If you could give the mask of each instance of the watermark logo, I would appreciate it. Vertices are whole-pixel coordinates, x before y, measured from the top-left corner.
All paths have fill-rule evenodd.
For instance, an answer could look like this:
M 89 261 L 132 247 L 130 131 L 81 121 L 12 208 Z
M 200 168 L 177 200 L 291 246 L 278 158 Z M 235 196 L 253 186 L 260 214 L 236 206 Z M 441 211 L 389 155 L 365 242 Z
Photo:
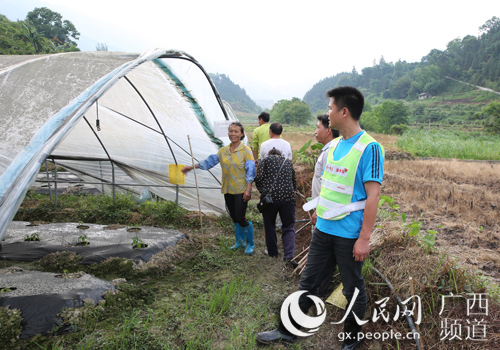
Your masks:
M 317 316 L 313 317 L 305 315 L 299 307 L 299 297 L 308 291 L 297 291 L 288 296 L 283 303 L 281 309 L 281 320 L 283 324 L 289 332 L 297 336 L 306 337 L 310 336 L 317 332 L 320 326 L 322 325 L 326 318 L 326 310 L 324 302 L 318 297 L 311 295 L 307 295 L 306 297 L 310 298 L 315 304 L 317 312 Z M 291 322 L 293 321 L 302 329 L 300 330 Z

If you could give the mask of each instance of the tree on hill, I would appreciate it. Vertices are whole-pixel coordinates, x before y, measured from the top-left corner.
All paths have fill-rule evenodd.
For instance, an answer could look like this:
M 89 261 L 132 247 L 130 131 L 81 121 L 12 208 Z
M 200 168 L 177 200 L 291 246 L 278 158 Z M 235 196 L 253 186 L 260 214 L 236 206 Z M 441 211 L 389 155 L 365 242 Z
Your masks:
M 386 100 L 381 105 L 374 107 L 372 112 L 364 112 L 361 117 L 360 122 L 363 129 L 380 133 L 390 133 L 391 129 L 394 125 L 407 125 L 409 116 L 411 115 L 411 112 L 407 106 L 401 101 L 393 102 L 395 101 Z
M 278 122 L 282 124 L 286 124 L 303 125 L 308 123 L 312 119 L 312 115 L 308 104 L 295 97 L 291 100 L 281 100 L 274 104 L 274 105 L 270 112 L 270 120 L 273 122 Z
M 26 19 L 28 21 L 34 26 L 38 33 L 40 33 L 50 40 L 60 45 L 68 44 L 70 46 L 75 46 L 78 44 L 74 41 L 79 39 L 80 34 L 76 29 L 72 22 L 68 20 L 62 20 L 62 15 L 45 7 L 40 8 L 36 8 L 32 11 L 28 12 Z
M 44 53 L 50 53 L 74 51 L 79 51 L 75 42 L 70 39 L 72 35 L 76 40 L 79 35 L 71 22 L 61 20 L 61 15 L 48 9 L 42 12 L 34 12 L 40 9 L 36 9 L 29 13 L 27 17 L 32 17 L 35 21 L 27 20 L 13 22 L 3 15 L 0 15 L 0 54 L 9 55 L 26 55 Z M 40 17 L 42 14 L 52 16 L 52 22 Z M 53 33 L 66 33 L 67 37 L 58 36 Z M 50 37 L 41 29 L 47 29 Z M 55 27 L 53 31 L 49 30 L 51 25 Z
M 0 15 L 0 54 L 9 55 L 17 55 L 34 54 L 42 52 L 46 52 L 46 49 L 51 47 L 49 40 L 37 32 L 30 24 L 23 21 L 12 22 L 2 15 Z
M 260 113 L 261 109 L 247 94 L 245 90 L 238 85 L 232 82 L 230 78 L 223 74 L 214 74 L 210 73 L 209 75 L 217 89 L 222 99 L 231 104 L 232 108 L 237 111 L 251 113 Z

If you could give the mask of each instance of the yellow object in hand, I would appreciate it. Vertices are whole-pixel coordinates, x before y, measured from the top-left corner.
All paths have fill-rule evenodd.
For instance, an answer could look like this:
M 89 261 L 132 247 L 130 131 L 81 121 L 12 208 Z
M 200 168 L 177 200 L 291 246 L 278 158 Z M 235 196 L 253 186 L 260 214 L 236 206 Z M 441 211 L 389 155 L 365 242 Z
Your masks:
M 185 176 L 181 171 L 181 169 L 186 165 L 178 164 L 169 164 L 169 181 L 171 184 L 180 185 L 184 185 L 185 183 Z

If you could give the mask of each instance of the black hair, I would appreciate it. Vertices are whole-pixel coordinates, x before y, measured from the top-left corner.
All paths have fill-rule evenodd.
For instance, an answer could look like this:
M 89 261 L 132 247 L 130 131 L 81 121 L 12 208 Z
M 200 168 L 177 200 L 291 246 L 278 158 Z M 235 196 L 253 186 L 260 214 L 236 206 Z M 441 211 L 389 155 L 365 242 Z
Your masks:
M 349 110 L 350 114 L 355 120 L 359 121 L 364 105 L 364 97 L 362 93 L 357 89 L 353 87 L 349 86 L 345 86 L 341 87 L 338 87 L 328 91 L 326 95 L 329 98 L 334 98 L 334 103 L 339 110 L 345 107 Z
M 270 114 L 266 112 L 261 112 L 258 117 L 258 119 L 262 119 L 265 123 L 269 122 L 270 118 Z
M 329 119 L 328 115 L 318 115 L 317 118 L 321 123 L 325 129 L 329 128 Z M 340 132 L 338 130 L 331 128 L 330 127 L 332 134 L 333 138 L 336 138 L 340 136 Z
M 277 150 L 274 146 L 268 153 L 268 155 L 276 155 L 280 156 L 282 155 L 281 151 Z
M 281 124 L 277 122 L 275 122 L 270 125 L 270 130 L 276 135 L 281 135 L 283 128 Z
M 243 134 L 240 138 L 240 140 L 243 140 L 245 138 L 245 134 L 243 125 L 239 122 L 233 122 L 229 125 L 228 129 L 229 131 L 229 128 L 233 125 L 239 126 L 241 131 Z
M 329 128 L 329 119 L 328 115 L 324 114 L 326 115 L 318 115 L 317 117 L 318 121 L 320 121 L 324 128 Z

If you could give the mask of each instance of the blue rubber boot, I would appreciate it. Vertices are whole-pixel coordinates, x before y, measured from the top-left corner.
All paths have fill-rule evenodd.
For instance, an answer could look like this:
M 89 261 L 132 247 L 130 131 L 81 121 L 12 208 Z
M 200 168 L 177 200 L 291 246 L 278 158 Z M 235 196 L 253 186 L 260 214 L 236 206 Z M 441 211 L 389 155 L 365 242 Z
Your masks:
M 247 246 L 245 250 L 245 254 L 249 255 L 253 254 L 255 246 L 254 241 L 254 232 L 252 222 L 249 222 L 249 225 L 241 228 L 246 238 L 247 244 Z
M 242 230 L 242 228 L 239 223 L 234 223 L 235 232 L 236 244 L 229 249 L 234 250 L 235 250 L 241 247 L 241 248 L 245 248 L 246 247 L 245 240 L 245 236 Z

